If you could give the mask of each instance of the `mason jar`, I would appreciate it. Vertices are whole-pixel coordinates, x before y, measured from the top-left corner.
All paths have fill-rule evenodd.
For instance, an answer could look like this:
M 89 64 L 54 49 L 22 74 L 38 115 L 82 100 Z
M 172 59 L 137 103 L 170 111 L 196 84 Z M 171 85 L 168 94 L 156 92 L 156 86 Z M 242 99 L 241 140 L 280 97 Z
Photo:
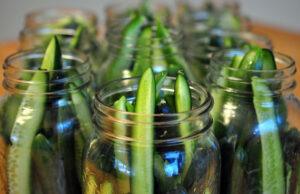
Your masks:
M 112 107 L 114 102 L 124 95 L 130 104 L 135 98 L 139 81 L 139 77 L 135 77 L 113 81 L 103 86 L 96 95 L 94 102 L 94 120 L 95 130 L 85 147 L 84 158 L 84 178 L 83 183 L 86 193 L 110 192 L 113 193 L 138 193 L 135 189 L 141 185 L 147 185 L 148 193 L 219 193 L 220 163 L 219 146 L 214 136 L 210 130 L 212 122 L 210 112 L 213 105 L 213 101 L 209 93 L 202 87 L 194 83 L 190 83 L 193 109 L 187 112 L 179 113 L 139 114 L 130 112 L 118 111 Z M 143 140 L 132 136 L 132 129 L 137 126 L 141 127 L 139 129 L 153 128 L 153 140 Z M 174 93 L 175 78 L 167 77 L 160 91 L 161 96 Z M 146 159 L 142 157 L 135 158 L 141 161 L 133 164 L 134 157 L 134 153 L 137 148 L 140 151 L 150 153 Z M 179 135 L 177 129 L 183 125 L 189 129 L 187 135 L 183 136 Z M 143 175 L 143 180 L 136 180 L 135 175 L 141 170 L 147 172 L 148 176 Z M 137 117 L 152 117 L 154 122 L 138 122 Z M 192 149 L 187 149 L 186 145 L 190 145 Z M 189 166 L 186 165 L 186 161 L 190 161 Z M 152 168 L 144 168 L 141 166 L 149 166 Z M 163 108 L 165 102 L 162 102 L 161 108 Z M 133 179 L 141 184 L 137 184 Z
M 131 0 L 133 1 L 120 2 L 110 3 L 105 9 L 106 23 L 107 33 L 109 33 L 110 29 L 111 29 L 117 26 L 124 25 L 128 24 L 131 20 L 134 15 L 141 11 L 141 12 L 146 15 L 149 13 L 144 13 L 150 11 L 164 21 L 164 23 L 171 21 L 171 15 L 172 17 L 171 11 L 167 4 L 162 2 L 156 3 L 151 3 L 151 1 L 148 1 L 150 3 L 146 4 L 140 3 L 143 1 L 138 0 Z
M 51 8 L 49 9 L 42 9 L 33 11 L 27 14 L 25 18 L 25 27 L 28 28 L 35 28 L 43 26 L 44 27 L 49 27 L 58 26 L 58 28 L 76 28 L 78 24 L 80 24 L 87 28 L 87 29 L 90 34 L 97 35 L 97 31 L 98 19 L 94 12 L 82 9 L 66 8 Z
M 124 26 L 115 27 L 107 37 L 110 53 L 108 57 L 96 75 L 96 85 L 99 87 L 107 82 L 122 78 L 127 78 L 135 76 L 140 76 L 148 66 L 152 66 L 154 73 L 156 73 L 168 70 L 168 76 L 176 76 L 179 70 L 183 70 L 189 80 L 194 80 L 193 75 L 185 59 L 181 49 L 184 36 L 182 32 L 177 29 L 172 27 L 168 28 L 170 36 L 167 38 L 159 38 L 158 39 L 156 25 L 151 23 L 148 27 L 152 29 L 152 34 L 150 38 L 142 38 L 134 36 L 123 36 Z
M 93 129 L 91 114 L 92 114 L 91 105 L 93 90 L 91 87 L 91 70 L 85 54 L 75 51 L 64 49 L 62 51 L 62 59 L 63 69 L 49 71 L 40 69 L 45 50 L 40 49 L 17 52 L 6 59 L 4 63 L 4 78 L 3 85 L 6 90 L 0 101 L 0 143 L 5 146 L 1 147 L 1 152 L 6 160 L 0 162 L 6 164 L 1 169 L 6 165 L 6 170 L 9 193 L 13 194 L 20 193 L 26 194 L 33 193 L 81 193 L 81 187 L 82 153 L 84 144 Z M 51 81 L 48 80 L 49 76 L 53 78 Z
M 239 12 L 238 5 L 237 1 L 203 1 L 205 2 L 197 1 L 187 1 L 178 2 L 177 6 L 176 21 L 179 26 L 188 34 L 195 32 L 201 32 L 206 31 L 212 28 L 220 28 L 226 30 L 238 31 L 242 30 L 249 31 L 251 28 L 251 23 L 249 18 L 243 15 Z
M 105 58 L 106 54 L 106 48 L 103 41 L 100 41 L 101 34 L 98 33 L 97 15 L 89 11 L 80 9 L 60 8 L 46 9 L 32 12 L 26 15 L 25 26 L 21 32 L 19 37 L 21 49 L 30 49 L 38 47 L 45 47 L 53 35 L 59 36 L 64 47 L 69 48 L 71 47 L 86 53 L 89 55 L 89 60 L 92 65 L 93 72 L 96 72 Z M 75 42 L 74 38 L 79 38 L 78 43 Z
M 282 193 L 295 194 L 300 192 L 300 124 L 299 120 L 300 116 L 300 102 L 293 92 L 296 87 L 296 82 L 294 76 L 296 72 L 296 68 L 294 60 L 290 57 L 281 53 L 273 52 L 276 63 L 277 70 L 244 70 L 232 68 L 225 65 L 231 63 L 233 56 L 237 55 L 244 56 L 247 51 L 239 49 L 231 49 L 218 52 L 213 55 L 212 62 L 210 69 L 209 80 L 210 90 L 215 102 L 212 112 L 214 121 L 213 130 L 220 144 L 222 156 L 221 187 L 222 192 L 231 194 L 240 193 L 273 193 L 284 194 Z M 237 75 L 248 75 L 242 77 Z
M 271 40 L 267 37 L 263 35 L 250 32 L 242 31 L 228 31 L 217 28 L 208 30 L 205 34 L 199 33 L 194 33 L 187 37 L 184 44 L 185 50 L 185 56 L 186 60 L 190 67 L 194 77 L 198 83 L 206 85 L 207 80 L 206 80 L 209 69 L 210 64 L 213 53 L 219 51 L 223 49 L 234 48 L 243 48 L 245 49 L 257 46 L 264 48 L 273 49 L 273 45 Z

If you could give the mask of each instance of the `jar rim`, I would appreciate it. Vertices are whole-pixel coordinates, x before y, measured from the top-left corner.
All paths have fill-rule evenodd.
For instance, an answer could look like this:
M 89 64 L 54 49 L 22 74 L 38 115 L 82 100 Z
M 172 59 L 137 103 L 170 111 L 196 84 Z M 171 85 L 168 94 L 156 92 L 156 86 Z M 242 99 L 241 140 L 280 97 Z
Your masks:
M 35 92 L 29 92 L 25 89 L 17 88 L 18 85 L 28 86 L 33 84 L 36 85 L 45 85 L 60 86 L 64 86 L 69 83 L 74 83 L 74 81 L 78 79 L 82 79 L 82 83 L 80 85 L 76 85 L 73 89 L 63 87 L 59 89 L 54 89 L 53 91 L 43 92 L 42 94 L 61 94 L 68 93 L 81 88 L 86 87 L 90 83 L 92 78 L 91 71 L 91 65 L 88 61 L 88 56 L 82 52 L 75 50 L 62 48 L 62 61 L 74 61 L 78 62 L 74 64 L 66 63 L 62 63 L 65 65 L 62 69 L 56 70 L 46 70 L 34 69 L 34 67 L 30 67 L 33 69 L 29 69 L 23 68 L 18 66 L 18 61 L 27 60 L 39 60 L 44 58 L 45 52 L 46 49 L 42 48 L 34 48 L 36 49 L 22 50 L 12 54 L 5 59 L 3 66 L 4 72 L 3 74 L 4 78 L 3 85 L 6 90 L 16 92 L 14 93 L 37 94 L 41 93 Z M 58 75 L 63 75 L 63 77 L 58 77 L 53 80 L 44 82 L 42 81 L 33 82 L 33 81 L 24 79 L 19 76 L 23 73 L 32 76 L 37 73 L 42 73 Z M 68 76 L 70 72 L 80 70 L 77 74 L 72 75 Z
M 77 30 L 76 29 L 66 28 L 59 28 L 41 27 L 37 27 L 33 28 L 25 27 L 20 32 L 20 38 L 28 36 L 39 35 L 54 35 L 52 34 L 59 35 L 68 35 L 73 36 L 75 35 Z
M 261 93 L 262 95 L 269 96 L 277 96 L 292 91 L 296 86 L 296 81 L 293 76 L 296 74 L 297 70 L 294 59 L 288 55 L 278 52 L 273 51 L 274 59 L 276 63 L 277 69 L 271 70 L 249 70 L 236 68 L 228 66 L 232 61 L 229 59 L 222 59 L 222 57 L 226 57 L 231 58 L 238 54 L 243 56 L 248 50 L 242 49 L 225 49 L 218 52 L 215 52 L 212 58 L 210 66 L 211 70 L 207 77 L 211 85 L 215 85 L 216 87 L 220 88 L 229 93 L 253 95 L 253 91 L 248 89 L 252 84 L 252 77 L 256 76 L 259 78 L 259 82 L 266 84 L 269 87 L 270 91 L 266 91 Z M 234 76 L 237 75 L 243 75 L 246 74 L 246 77 Z M 239 83 L 241 87 L 237 87 L 234 83 Z M 218 82 L 219 78 L 226 82 Z M 223 83 L 228 83 L 224 86 Z
M 288 55 L 277 51 L 273 51 L 273 52 L 275 59 L 278 57 L 283 57 L 289 65 L 285 67 L 279 69 L 273 70 L 249 70 L 241 69 L 230 67 L 225 67 L 228 69 L 243 71 L 247 72 L 260 73 L 268 73 L 283 72 L 290 69 L 296 68 L 294 59 Z M 223 56 L 228 52 L 235 52 L 244 53 L 248 50 L 244 49 L 223 49 L 223 50 L 213 53 L 211 61 L 220 66 L 222 66 L 227 63 L 222 60 L 218 58 L 222 56 Z M 292 71 L 293 75 L 297 72 L 293 71 Z
M 203 44 L 207 42 L 210 36 L 216 35 L 222 37 L 231 37 L 240 39 L 244 39 L 247 41 L 256 41 L 264 45 L 264 48 L 267 48 L 273 50 L 274 46 L 273 45 L 272 40 L 265 35 L 260 33 L 255 33 L 247 31 L 241 31 L 229 30 L 218 28 L 212 28 L 207 31 L 203 32 L 204 33 L 208 33 L 208 37 L 207 35 L 201 37 L 194 42 L 194 44 Z M 191 52 L 189 48 L 186 55 L 190 56 L 195 56 L 212 57 L 215 51 L 216 52 L 221 50 L 219 49 L 227 49 L 229 48 L 210 46 L 207 48 L 211 51 L 202 55 L 195 51 L 195 49 L 194 48 Z M 230 48 L 233 49 L 235 48 Z
M 46 21 L 37 21 L 38 17 L 51 16 L 55 16 L 54 18 L 50 18 L 49 21 L 52 21 L 58 18 L 60 18 L 60 14 L 65 14 L 71 17 L 79 18 L 84 17 L 82 18 L 86 18 L 95 26 L 97 26 L 98 21 L 96 14 L 90 10 L 86 9 L 82 9 L 65 7 L 66 8 L 46 8 L 33 11 L 29 13 L 25 16 L 25 21 L 26 19 L 25 25 L 26 27 L 30 27 L 44 25 L 42 24 Z

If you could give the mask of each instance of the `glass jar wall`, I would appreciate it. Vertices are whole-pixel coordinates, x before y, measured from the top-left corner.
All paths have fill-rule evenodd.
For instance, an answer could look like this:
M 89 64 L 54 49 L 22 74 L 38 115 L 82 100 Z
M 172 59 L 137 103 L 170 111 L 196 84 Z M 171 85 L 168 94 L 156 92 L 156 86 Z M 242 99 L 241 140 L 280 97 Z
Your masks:
M 96 129 L 89 141 L 85 150 L 84 157 L 84 185 L 86 193 L 95 193 L 109 191 L 113 193 L 137 193 L 136 188 L 146 184 L 149 190 L 145 193 L 190 193 L 194 192 L 199 193 L 219 193 L 219 179 L 220 161 L 218 144 L 210 129 L 212 122 L 210 115 L 210 111 L 212 107 L 212 99 L 205 89 L 195 84 L 190 84 L 193 108 L 191 111 L 180 113 L 170 113 L 147 115 L 121 111 L 112 108 L 114 102 L 120 98 L 120 96 L 125 96 L 130 103 L 135 99 L 139 78 L 129 78 L 111 82 L 102 87 L 96 96 L 94 104 L 95 115 L 94 122 Z M 153 130 L 154 135 L 154 140 L 144 140 L 137 137 L 133 136 L 133 129 L 138 126 L 141 129 L 149 129 Z M 174 93 L 175 78 L 167 77 L 160 91 L 161 95 Z M 182 124 L 190 131 L 184 136 L 180 136 L 177 131 Z M 148 156 L 146 160 L 141 157 L 135 158 L 137 150 L 148 153 L 151 152 Z M 138 122 L 138 117 L 144 117 L 153 118 L 153 122 Z M 138 174 L 144 177 L 136 183 Z M 186 161 L 191 161 L 189 167 L 186 166 Z M 187 149 L 187 145 L 192 146 L 192 150 Z M 146 174 L 141 174 L 137 171 L 143 171 Z
M 230 66 L 235 55 L 245 57 L 247 50 L 232 49 L 215 53 L 212 59 L 212 63 L 210 67 L 209 82 L 212 95 L 214 97 L 215 105 L 212 111 L 214 121 L 213 130 L 220 144 L 222 154 L 221 189 L 223 193 L 285 193 L 294 194 L 299 193 L 300 179 L 299 173 L 300 171 L 300 126 L 299 120 L 300 112 L 300 102 L 292 93 L 296 85 L 294 77 L 296 70 L 295 64 L 292 58 L 280 53 L 274 53 L 274 65 L 271 58 L 266 58 L 266 52 L 263 61 L 263 70 L 238 69 Z M 259 65 L 259 60 L 253 63 Z
M 104 45 L 102 47 L 102 42 L 99 41 L 98 34 L 97 18 L 95 14 L 91 12 L 79 9 L 48 9 L 35 11 L 27 14 L 25 24 L 25 28 L 21 32 L 19 37 L 21 49 L 30 49 L 38 47 L 45 47 L 48 43 L 52 36 L 55 35 L 60 38 L 63 47 L 67 48 L 71 48 L 79 50 L 88 54 L 91 65 L 92 63 L 93 72 L 95 72 L 100 68 L 101 64 L 105 58 L 106 53 L 106 49 Z
M 5 60 L 4 69 L 4 80 L 3 85 L 7 92 L 1 99 L 0 106 L 0 142 L 8 148 L 4 150 L 1 144 L 1 153 L 5 152 L 7 174 L 9 193 L 13 194 L 18 193 L 81 193 L 81 155 L 83 150 L 83 146 L 93 128 L 91 117 L 91 96 L 94 92 L 91 88 L 91 77 L 90 66 L 85 55 L 79 52 L 64 49 L 62 52 L 62 59 L 63 69 L 49 71 L 40 69 L 45 50 L 30 50 L 22 51 L 12 55 Z

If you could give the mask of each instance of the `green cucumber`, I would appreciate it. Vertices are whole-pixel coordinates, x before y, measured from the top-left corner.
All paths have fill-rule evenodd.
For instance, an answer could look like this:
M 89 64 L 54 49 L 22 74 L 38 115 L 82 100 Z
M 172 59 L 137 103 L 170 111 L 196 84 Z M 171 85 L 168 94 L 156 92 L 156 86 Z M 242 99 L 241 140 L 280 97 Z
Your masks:
M 130 188 L 130 179 L 129 174 L 127 174 L 118 169 L 120 168 L 118 167 L 125 168 L 129 168 L 129 159 L 126 151 L 127 149 L 126 144 L 123 142 L 116 139 L 114 145 L 115 162 L 116 168 L 118 188 L 122 189 L 124 193 L 128 193 L 131 191 L 127 191 L 123 189 Z M 115 122 L 114 125 L 114 134 L 119 135 L 117 136 L 125 137 L 126 135 L 126 127 L 123 123 Z M 117 110 L 122 111 L 126 111 L 126 98 L 127 97 L 123 96 L 121 98 L 114 103 L 113 107 Z M 122 120 L 126 119 L 126 117 L 123 112 L 116 112 L 115 118 Z
M 156 89 L 156 103 L 160 103 L 161 99 L 160 98 L 160 91 L 167 76 L 168 72 L 169 71 L 163 71 L 155 75 Z
M 80 126 L 80 129 L 86 140 L 88 139 L 90 134 L 92 133 L 94 129 L 92 121 L 92 114 L 90 108 L 91 107 L 87 104 L 86 99 L 79 89 L 74 89 L 77 87 L 73 84 L 71 84 L 69 85 L 70 89 L 75 90 L 71 92 L 71 98 L 75 109 L 76 115 L 77 119 L 78 118 Z
M 87 141 L 82 133 L 82 131 L 80 130 L 75 130 L 74 134 L 75 148 L 74 146 L 75 154 L 75 162 L 76 166 L 77 174 L 78 179 L 81 181 L 83 164 L 82 165 L 83 155 L 83 151 L 86 141 Z
M 152 37 L 152 28 L 151 26 L 147 26 L 142 30 L 140 35 L 137 41 L 137 46 L 138 50 L 136 54 L 136 61 L 132 72 L 132 76 L 137 76 L 142 75 L 143 72 L 151 65 L 150 62 Z
M 154 136 L 153 126 L 151 124 L 154 118 L 147 116 L 136 116 L 136 122 L 139 124 L 135 124 L 133 128 L 133 138 L 140 140 L 133 143 L 132 148 L 132 166 L 133 170 L 132 183 L 132 194 L 138 194 L 142 193 L 145 194 L 149 193 L 150 194 L 154 192 L 153 161 L 154 163 L 153 154 L 153 145 L 152 141 Z M 139 114 L 154 114 L 155 110 L 155 80 L 153 72 L 151 68 L 148 68 L 143 74 L 140 80 L 137 92 L 135 111 Z M 146 122 L 146 125 L 141 123 Z
M 43 93 L 47 92 L 47 74 L 43 72 L 36 72 L 32 79 L 33 84 L 28 87 L 27 92 L 40 94 L 38 96 L 30 94 L 24 96 L 18 110 L 17 116 L 11 132 L 11 140 L 12 144 L 9 150 L 8 157 L 8 168 L 9 188 L 11 193 L 20 193 L 27 194 L 31 193 L 31 179 L 30 181 L 31 173 L 31 145 L 42 121 L 46 103 L 46 97 Z M 41 69 L 49 71 L 61 68 L 61 54 L 57 38 L 55 36 L 48 45 L 41 67 Z M 49 80 L 53 79 L 53 73 L 49 73 Z M 40 83 L 42 84 L 35 84 Z
M 267 85 L 264 84 L 261 79 L 257 77 L 252 77 L 252 87 L 254 95 L 253 101 L 259 124 L 258 126 L 260 131 L 261 144 L 262 154 L 262 185 L 263 193 L 285 193 L 284 168 L 283 156 L 282 152 L 279 134 L 279 130 L 277 125 L 273 99 L 267 94 L 272 94 Z M 263 106 L 267 103 L 271 104 L 267 107 Z
M 178 74 L 175 85 L 175 99 L 176 113 L 180 113 L 192 110 L 192 103 L 191 94 L 188 82 L 182 74 Z M 183 179 L 184 179 L 187 173 L 192 162 L 194 145 L 192 144 L 194 143 L 189 140 L 188 140 L 184 142 L 185 155 L 184 158 Z M 190 126 L 188 121 L 183 121 L 183 122 L 179 124 L 179 132 L 181 137 L 186 137 L 190 135 L 191 135 L 190 130 Z M 183 115 L 185 114 L 181 115 L 179 119 L 180 119 L 184 120 L 185 118 L 189 116 L 190 115 Z
M 122 73 L 124 69 L 129 69 L 131 62 L 127 59 L 128 57 L 124 55 L 129 55 L 133 53 L 134 52 L 132 49 L 128 48 L 128 44 L 134 44 L 134 40 L 135 42 L 138 38 L 138 35 L 142 27 L 142 26 L 146 24 L 147 20 L 144 16 L 140 15 L 138 15 L 127 25 L 122 34 L 123 39 L 122 37 L 121 48 L 119 54 L 115 60 L 113 62 L 109 68 L 107 74 L 107 81 L 110 81 L 122 77 Z
M 36 175 L 36 179 L 32 180 L 40 183 L 40 186 L 44 194 L 65 193 L 65 183 L 61 181 L 64 175 L 63 171 L 63 167 L 59 167 L 59 161 L 57 155 L 54 150 L 53 146 L 49 140 L 44 136 L 42 134 L 38 134 L 34 139 L 32 145 L 32 150 L 31 154 L 32 158 L 33 171 Z
M 134 106 L 130 103 L 126 101 L 126 111 L 129 112 L 135 112 L 135 110 Z
M 184 72 L 190 80 L 194 81 L 196 80 L 193 75 L 189 68 L 187 63 L 180 55 L 180 53 L 174 44 L 171 36 L 169 33 L 168 29 L 166 28 L 158 18 L 156 18 L 157 36 L 157 38 L 161 39 L 165 39 L 168 40 L 168 44 L 167 44 L 166 48 L 163 48 L 164 55 L 169 57 L 166 59 L 169 65 L 174 65 L 180 67 L 184 70 Z M 171 72 L 170 70 L 169 73 Z
M 83 30 L 83 26 L 81 25 L 80 24 L 77 28 L 75 35 L 72 40 L 71 45 L 70 43 L 70 48 L 75 49 L 79 49 L 80 43 L 81 38 L 83 33 L 82 34 Z

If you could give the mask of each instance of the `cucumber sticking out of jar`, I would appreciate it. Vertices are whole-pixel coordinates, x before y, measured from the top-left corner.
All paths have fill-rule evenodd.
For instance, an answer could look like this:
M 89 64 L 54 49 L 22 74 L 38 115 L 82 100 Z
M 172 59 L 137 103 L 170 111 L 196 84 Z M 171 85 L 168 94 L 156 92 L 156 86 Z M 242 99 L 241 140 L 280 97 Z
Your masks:
M 191 95 L 188 83 L 184 76 L 180 73 L 179 73 L 176 80 L 175 87 L 175 102 L 176 112 L 178 113 L 190 111 L 192 108 Z M 185 142 L 184 143 L 184 147 L 185 153 L 184 160 L 183 181 L 187 173 L 192 162 L 193 154 L 193 144 L 191 141 L 187 141 Z M 179 128 L 179 132 L 182 137 L 186 137 L 191 134 L 190 133 L 190 127 L 188 122 L 185 122 L 180 124 Z M 183 120 L 189 116 L 188 114 L 184 115 L 185 114 L 181 115 L 179 119 L 183 119 Z
M 48 76 L 45 72 L 41 71 L 35 73 L 32 79 L 33 82 L 42 83 L 40 84 L 33 84 L 28 87 L 27 92 L 32 93 L 38 93 L 38 95 L 33 95 L 31 94 L 24 96 L 18 110 L 17 116 L 11 132 L 11 142 L 12 144 L 9 150 L 8 157 L 8 166 L 7 170 L 9 181 L 9 189 L 11 193 L 19 193 L 28 194 L 32 193 L 31 186 L 31 147 L 34 138 L 39 129 L 44 114 L 46 99 L 46 95 L 42 94 L 47 92 L 47 81 L 51 81 L 54 75 L 50 72 Z M 61 53 L 58 41 L 56 37 L 53 37 L 48 46 L 41 66 L 41 70 L 52 71 L 52 70 L 61 69 L 62 65 L 61 60 Z
M 138 123 L 134 125 L 133 130 L 133 138 L 144 142 L 140 143 L 135 141 L 132 146 L 132 167 L 133 171 L 132 184 L 132 194 L 138 194 L 143 193 L 145 194 L 150 193 L 148 194 L 154 193 L 154 184 L 153 167 L 154 157 L 153 159 L 154 149 L 152 143 L 154 135 L 153 127 L 149 123 L 153 122 L 153 118 L 148 116 L 137 115 L 135 120 Z M 156 93 L 155 78 L 153 73 L 152 68 L 148 68 L 143 74 L 140 80 L 137 92 L 135 110 L 136 113 L 141 114 L 155 114 L 155 105 Z M 144 122 L 149 124 L 141 124 Z
M 137 41 L 139 33 L 140 33 L 142 26 L 146 24 L 147 20 L 144 16 L 139 14 L 126 26 L 122 34 L 123 38 L 122 37 L 121 48 L 119 54 L 113 62 L 107 73 L 107 81 L 109 81 L 113 79 L 120 78 L 122 77 L 122 70 L 124 69 L 128 69 L 131 64 L 125 55 L 129 55 L 133 53 L 133 49 L 128 48 L 128 44 L 135 44 L 135 41 Z

